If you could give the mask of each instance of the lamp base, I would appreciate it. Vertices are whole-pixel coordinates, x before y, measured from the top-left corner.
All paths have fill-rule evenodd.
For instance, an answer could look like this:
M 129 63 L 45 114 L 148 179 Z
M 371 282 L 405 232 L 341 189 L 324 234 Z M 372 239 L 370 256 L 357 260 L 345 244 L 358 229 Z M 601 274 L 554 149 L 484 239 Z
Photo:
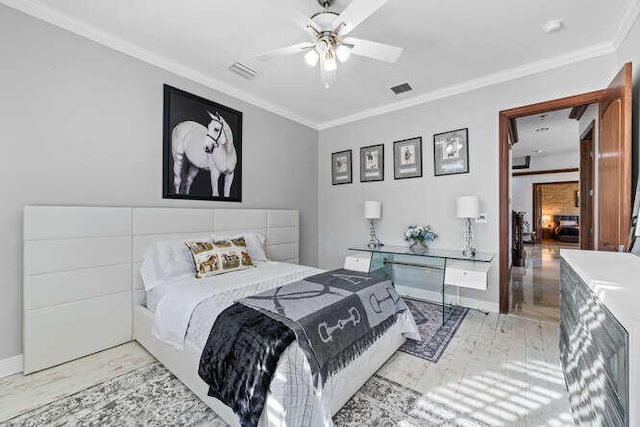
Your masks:
M 367 245 L 367 248 L 370 249 L 374 250 L 375 249 L 379 249 L 379 248 L 384 245 L 378 240 L 376 235 L 375 228 L 374 220 L 372 218 L 370 221 L 370 239 Z
M 383 245 L 379 241 L 375 242 L 371 242 L 371 241 L 367 244 L 367 248 L 373 250 L 381 248 Z
M 465 218 L 465 227 L 464 231 L 465 241 L 465 245 L 462 253 L 465 257 L 469 258 L 473 258 L 476 254 L 476 250 L 473 246 L 473 240 L 474 240 L 472 224 L 472 218 Z
M 472 258 L 476 256 L 476 249 L 474 248 L 465 248 L 462 252 L 464 257 Z

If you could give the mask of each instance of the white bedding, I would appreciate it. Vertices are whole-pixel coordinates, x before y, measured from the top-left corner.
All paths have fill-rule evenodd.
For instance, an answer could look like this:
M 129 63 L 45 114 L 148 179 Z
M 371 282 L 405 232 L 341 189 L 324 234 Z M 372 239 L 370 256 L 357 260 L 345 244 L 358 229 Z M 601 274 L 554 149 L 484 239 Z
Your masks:
M 162 341 L 179 349 L 183 348 L 188 329 L 192 332 L 193 342 L 199 349 L 203 348 L 212 325 L 219 314 L 237 300 L 244 297 L 293 282 L 323 271 L 316 268 L 285 263 L 268 261 L 255 263 L 258 267 L 200 279 L 190 276 L 172 279 L 157 286 L 147 293 L 147 308 L 154 312 L 153 335 Z M 205 308 L 196 310 L 197 306 L 205 301 L 207 305 Z
M 153 336 L 181 350 L 186 340 L 202 351 L 217 316 L 238 299 L 305 278 L 323 271 L 315 268 L 276 262 L 258 263 L 257 268 L 235 272 L 203 279 L 188 277 L 162 284 L 146 294 L 148 309 L 154 311 Z M 277 366 L 259 426 L 331 426 L 336 397 L 340 395 L 346 379 L 338 375 L 329 379 L 319 395 L 314 388 L 310 368 L 303 350 L 294 342 L 283 353 Z M 403 313 L 392 328 L 379 339 L 383 341 L 394 342 L 399 333 L 417 339 L 419 335 L 412 317 L 407 313 Z M 367 351 L 351 364 L 364 369 L 376 356 Z M 199 366 L 192 366 L 196 372 Z

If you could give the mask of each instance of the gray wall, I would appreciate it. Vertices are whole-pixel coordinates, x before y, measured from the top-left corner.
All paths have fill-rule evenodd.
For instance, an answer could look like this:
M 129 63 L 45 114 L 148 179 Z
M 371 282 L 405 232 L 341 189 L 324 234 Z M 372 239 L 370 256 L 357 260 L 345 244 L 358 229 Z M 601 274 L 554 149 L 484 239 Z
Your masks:
M 405 244 L 401 236 L 407 225 L 415 223 L 430 223 L 440 235 L 434 246 L 453 248 L 462 248 L 462 221 L 455 218 L 455 198 L 460 195 L 475 194 L 480 196 L 483 211 L 488 213 L 488 223 L 476 225 L 477 246 L 480 250 L 497 252 L 499 247 L 498 186 L 498 113 L 502 110 L 603 88 L 616 72 L 616 63 L 614 55 L 602 57 L 425 104 L 321 131 L 319 141 L 319 265 L 324 268 L 336 267 L 342 263 L 348 247 L 366 243 L 368 235 L 367 223 L 363 218 L 362 208 L 364 200 L 382 200 L 383 212 L 379 227 L 379 236 L 384 243 Z M 435 177 L 433 169 L 433 134 L 465 127 L 469 128 L 470 150 L 470 174 Z M 423 178 L 393 181 L 393 141 L 415 136 L 423 136 Z M 373 183 L 359 183 L 359 147 L 380 143 L 385 143 L 385 181 Z M 332 186 L 330 174 L 330 153 L 353 148 L 354 184 Z M 498 310 L 498 266 L 495 260 L 490 275 L 490 285 L 487 291 L 460 291 L 464 302 L 473 307 Z
M 0 237 L 0 360 L 21 353 L 22 271 L 22 208 L 26 204 L 193 207 L 242 207 L 299 209 L 301 221 L 301 263 L 317 265 L 317 131 L 298 124 L 202 86 L 0 5 L 0 181 Z M 243 204 L 162 200 L 162 115 L 164 82 L 244 112 L 243 141 Z

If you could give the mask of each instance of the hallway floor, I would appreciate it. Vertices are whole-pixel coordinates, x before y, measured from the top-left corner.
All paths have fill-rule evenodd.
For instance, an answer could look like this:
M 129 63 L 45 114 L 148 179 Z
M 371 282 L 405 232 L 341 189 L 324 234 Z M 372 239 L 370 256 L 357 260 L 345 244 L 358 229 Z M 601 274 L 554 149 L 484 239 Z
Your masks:
M 541 244 L 531 245 L 525 245 L 526 257 L 526 265 L 522 267 L 512 267 L 510 290 L 510 313 L 531 319 L 555 322 L 559 322 L 559 287 L 560 249 L 578 249 L 578 244 L 565 243 L 553 241 L 545 241 Z

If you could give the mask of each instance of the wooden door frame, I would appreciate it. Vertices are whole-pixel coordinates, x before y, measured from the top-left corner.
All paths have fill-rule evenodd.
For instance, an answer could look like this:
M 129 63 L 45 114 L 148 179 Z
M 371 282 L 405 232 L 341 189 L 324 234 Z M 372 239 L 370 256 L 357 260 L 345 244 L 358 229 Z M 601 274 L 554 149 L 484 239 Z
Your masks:
M 499 304 L 501 313 L 507 313 L 509 309 L 509 280 L 510 276 L 509 251 L 510 232 L 509 228 L 510 202 L 510 177 L 512 172 L 509 163 L 510 148 L 509 143 L 509 125 L 511 120 L 526 116 L 582 106 L 600 102 L 606 94 L 606 90 L 600 90 L 582 94 L 529 105 L 499 112 L 499 246 L 499 262 L 500 268 L 499 275 L 500 293 Z
M 595 151 L 596 121 L 592 120 L 580 137 L 580 232 L 580 250 L 595 250 L 595 237 L 594 233 L 595 225 L 595 204 L 594 202 L 596 190 L 595 185 Z M 592 194 L 588 194 L 590 183 Z M 585 155 L 587 150 L 590 151 L 590 155 Z
M 537 189 L 549 185 L 574 184 L 578 184 L 579 186 L 579 181 L 575 180 L 571 180 L 567 181 L 562 181 L 546 182 L 532 183 L 532 222 L 538 220 L 537 216 L 536 201 L 536 193 Z M 537 237 L 536 239 L 538 243 L 542 243 L 542 225 L 540 228 L 540 232 L 539 241 Z

